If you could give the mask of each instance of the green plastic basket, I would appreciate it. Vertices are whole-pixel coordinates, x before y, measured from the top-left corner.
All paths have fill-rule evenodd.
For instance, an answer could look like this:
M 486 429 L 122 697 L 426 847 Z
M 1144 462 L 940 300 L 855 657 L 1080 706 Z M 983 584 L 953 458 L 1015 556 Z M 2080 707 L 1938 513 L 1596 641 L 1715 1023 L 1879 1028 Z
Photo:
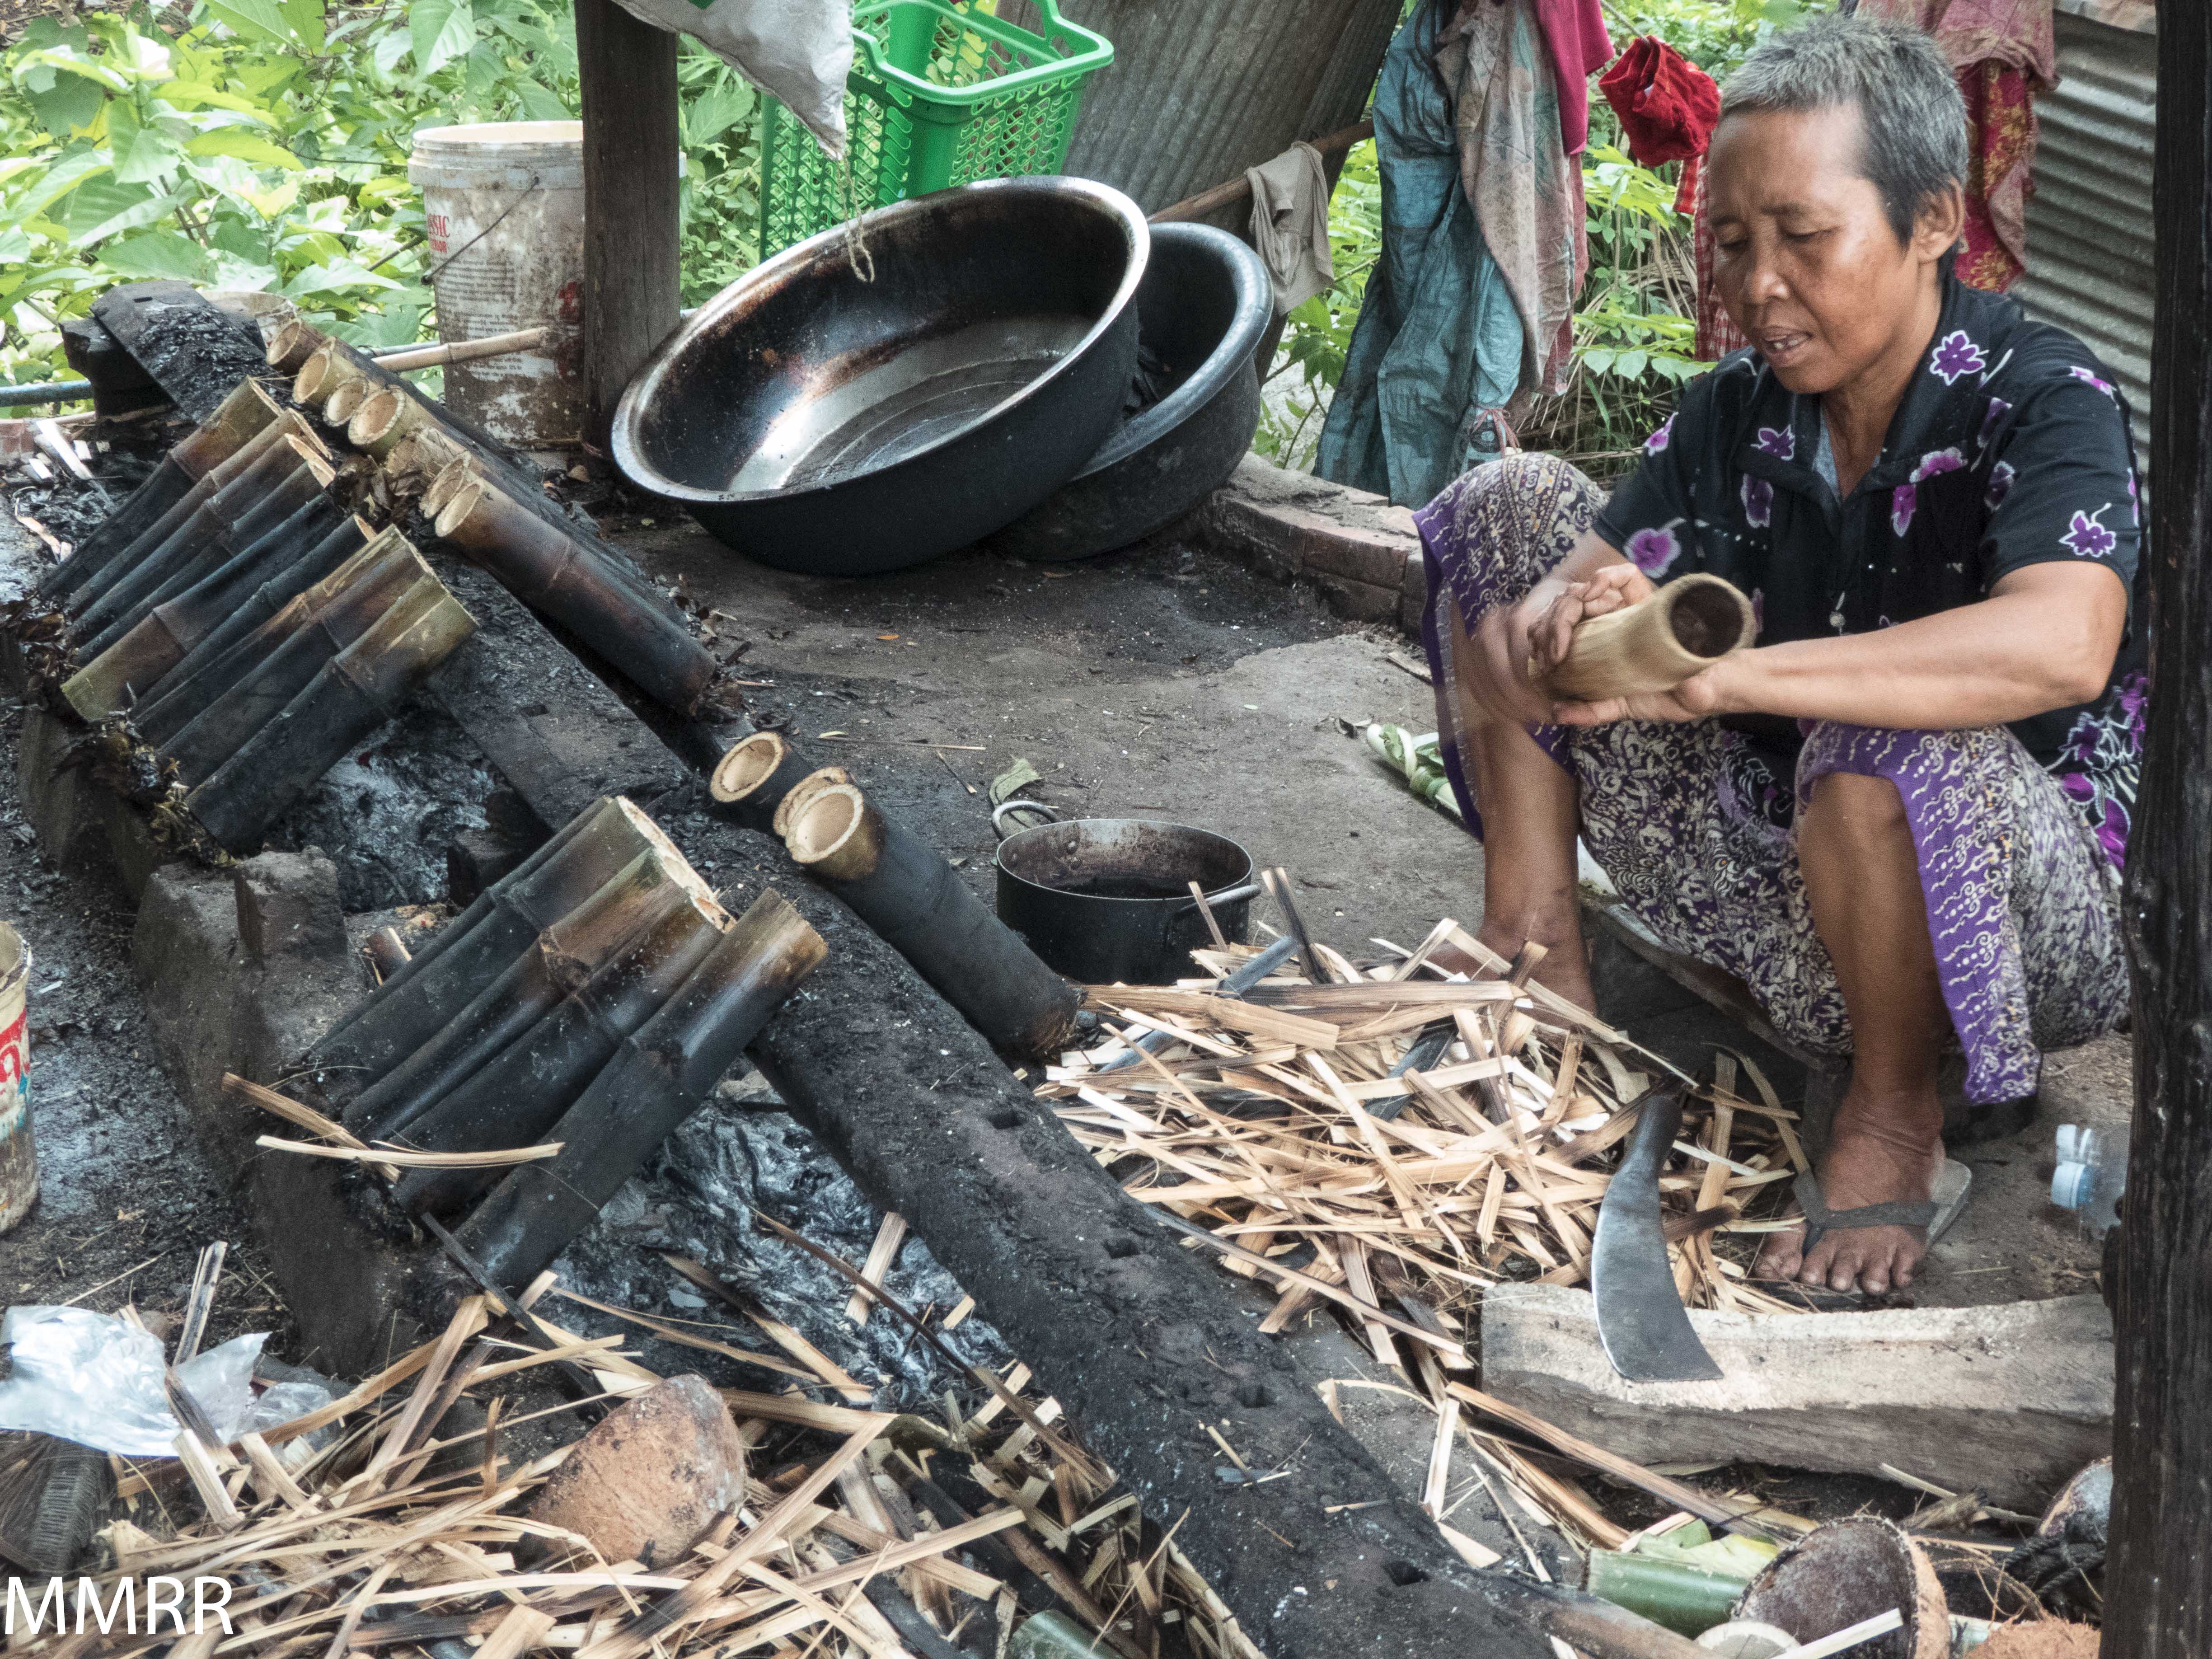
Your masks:
M 760 257 L 764 258 L 867 210 L 974 180 L 1059 172 L 1063 164 L 1086 78 L 1113 59 L 1108 40 L 1060 18 L 1055 0 L 1034 0 L 1042 33 L 1016 27 L 995 16 L 984 0 L 863 0 L 854 9 L 854 58 L 846 98 L 849 194 L 843 164 L 824 155 L 807 130 L 779 102 L 769 99 L 763 137 Z

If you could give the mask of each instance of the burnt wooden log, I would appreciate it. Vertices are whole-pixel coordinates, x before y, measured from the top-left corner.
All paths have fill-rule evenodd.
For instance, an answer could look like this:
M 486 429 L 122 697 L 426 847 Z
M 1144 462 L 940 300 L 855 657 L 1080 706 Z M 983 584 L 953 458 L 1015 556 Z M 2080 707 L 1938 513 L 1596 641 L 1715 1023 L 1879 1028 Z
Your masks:
M 488 481 L 473 478 L 461 484 L 441 506 L 435 520 L 436 534 L 465 550 L 534 610 L 555 621 L 623 672 L 642 691 L 680 714 L 693 711 L 714 685 L 718 666 L 686 624 L 664 606 L 645 603 L 630 583 L 598 556 L 587 543 L 519 505 Z
M 153 604 L 147 615 L 62 686 L 63 694 L 82 717 L 94 721 L 122 707 L 133 690 L 148 690 L 185 659 L 193 647 L 246 607 L 266 585 L 297 566 L 328 559 L 327 570 L 365 544 L 369 538 L 367 528 L 326 497 L 318 496 L 281 526 L 183 592 Z
M 165 279 L 119 285 L 108 290 L 91 307 L 91 315 L 120 343 L 188 417 L 198 422 L 211 415 L 238 381 L 265 372 L 265 347 L 255 325 L 220 309 L 186 282 Z
M 371 537 L 360 520 L 354 520 L 307 555 L 260 586 L 155 682 L 133 710 L 133 722 L 143 737 L 158 744 L 180 731 L 268 656 L 370 562 L 398 554 L 405 543 L 394 530 Z
M 823 959 L 827 948 L 820 936 L 783 897 L 772 890 L 763 892 L 662 1008 L 628 1038 L 574 1105 L 545 1133 L 563 1149 L 552 1159 L 513 1169 L 456 1233 L 500 1284 L 519 1290 L 556 1259 L 715 1086 L 765 1023 Z
M 51 597 L 65 596 L 173 509 L 204 476 L 280 416 L 280 409 L 258 382 L 242 380 L 215 412 L 172 448 L 146 480 L 93 531 L 70 555 L 42 579 L 39 591 Z
M 543 932 L 522 954 L 433 1037 L 346 1108 L 343 1121 L 364 1139 L 387 1139 L 406 1130 L 429 1107 L 456 1089 L 581 986 L 650 919 L 653 897 L 677 884 L 656 850 L 642 854 L 574 911 Z M 701 887 L 692 896 L 711 896 Z
M 220 846 L 234 854 L 252 848 L 269 823 L 283 815 L 330 767 L 393 716 L 400 705 L 474 629 L 473 618 L 433 577 L 392 605 L 367 633 L 320 670 L 307 687 L 184 799 L 183 808 Z
M 934 849 L 881 814 L 858 788 L 848 783 L 831 783 L 808 792 L 795 790 L 785 797 L 788 817 L 783 837 L 796 863 L 831 888 L 994 1046 L 1026 1056 L 1054 1053 L 1067 1043 L 1083 998 L 1079 989 L 1043 964 L 1029 945 L 992 913 Z
M 441 586 L 411 548 L 396 538 L 312 611 L 303 606 L 298 627 L 280 639 L 272 632 L 264 641 L 275 647 L 185 726 L 160 744 L 161 753 L 174 763 L 179 778 L 190 787 L 209 778 L 310 685 L 325 668 L 372 633 L 397 604 L 412 593 L 433 598 Z
M 720 817 L 673 754 L 641 755 L 647 726 L 489 577 L 458 569 L 448 579 L 481 619 L 480 634 L 432 678 L 430 692 L 546 823 L 560 823 L 587 805 L 611 765 L 630 765 L 629 789 L 656 800 L 658 819 L 696 866 L 734 872 L 732 888 L 774 881 L 829 945 L 826 961 L 750 1045 L 787 1103 L 824 1141 L 876 1204 L 905 1215 L 1160 1526 L 1181 1524 L 1176 1540 L 1266 1653 L 1351 1659 L 1480 1654 L 1486 1659 L 1553 1659 L 1554 1636 L 1591 1659 L 1701 1659 L 1693 1644 L 1577 1592 L 1468 1567 L 1365 1449 L 1335 1421 L 1280 1346 L 1259 1334 L 1225 1276 L 1190 1255 L 1090 1158 L 964 1021 L 826 889 L 775 878 L 790 869 L 775 842 Z M 1199 1419 L 1212 1422 L 1255 1467 L 1291 1468 L 1295 1478 L 1224 1488 Z M 524 720 L 508 712 L 523 698 L 549 703 L 548 716 Z
M 2202 1547 L 2205 1498 L 2212 1475 L 2212 804 L 2206 799 L 2207 734 L 2212 732 L 2212 428 L 2206 403 L 2212 368 L 2212 17 L 2203 6 L 2160 9 L 2154 196 L 2157 236 L 2148 531 L 2151 684 L 2142 771 L 2129 850 L 2125 908 L 2134 975 L 2135 1107 L 2129 1171 L 2118 1241 L 2113 1494 L 2105 1586 L 2103 1652 L 2118 1659 L 2190 1659 L 2212 1650 L 2212 1556 Z
M 568 994 L 526 1034 L 407 1125 L 405 1143 L 440 1152 L 482 1152 L 535 1143 L 580 1095 L 626 1040 L 662 1007 L 715 946 L 727 918 L 712 900 L 672 883 L 648 894 L 641 925 L 581 986 Z M 495 1172 L 462 1169 L 410 1170 L 394 1187 L 395 1200 L 411 1212 L 450 1215 L 477 1194 Z
M 317 1044 L 316 1065 L 333 1075 L 339 1088 L 372 1085 L 435 1036 L 454 1015 L 516 960 L 545 930 L 558 924 L 648 849 L 665 848 L 672 864 L 683 861 L 657 828 L 628 800 L 583 799 L 545 843 L 440 932 L 369 1000 L 345 1017 Z

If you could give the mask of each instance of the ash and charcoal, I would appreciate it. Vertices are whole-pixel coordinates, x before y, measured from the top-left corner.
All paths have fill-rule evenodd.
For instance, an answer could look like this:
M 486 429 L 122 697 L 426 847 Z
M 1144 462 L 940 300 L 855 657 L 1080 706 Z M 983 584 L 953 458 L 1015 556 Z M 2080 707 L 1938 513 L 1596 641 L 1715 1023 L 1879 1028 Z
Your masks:
M 319 848 L 337 866 L 341 903 L 348 914 L 443 901 L 447 889 L 447 848 L 462 831 L 488 827 L 486 803 L 502 786 L 474 744 L 443 712 L 420 700 L 408 703 L 373 743 L 333 764 L 301 803 L 268 832 L 268 845 L 279 851 Z
M 642 1176 L 628 1182 L 591 1231 L 573 1243 L 554 1266 L 563 1285 L 596 1299 L 670 1320 L 727 1322 L 724 1328 L 702 1333 L 736 1346 L 774 1352 L 738 1313 L 714 1304 L 661 1259 L 664 1253 L 691 1256 L 806 1338 L 858 1380 L 875 1388 L 877 1407 L 935 1414 L 945 1391 L 975 1392 L 973 1379 L 957 1373 L 896 1316 L 878 1310 L 859 1328 L 842 1317 L 850 1286 L 823 1264 L 774 1237 L 755 1217 L 761 1211 L 857 1267 L 865 1261 L 883 1218 L 816 1138 L 782 1110 L 757 1075 L 743 1105 L 714 1098 L 670 1137 Z M 908 1235 L 884 1283 L 887 1293 L 936 1326 L 965 1294 L 920 1238 Z M 1003 1370 L 1014 1358 L 994 1328 L 974 1316 L 939 1337 L 967 1362 Z M 635 1329 L 579 1310 L 576 1323 L 599 1334 Z M 703 1356 L 672 1348 L 648 1362 L 693 1367 Z M 748 1371 L 733 1384 L 758 1390 L 770 1386 L 763 1373 Z

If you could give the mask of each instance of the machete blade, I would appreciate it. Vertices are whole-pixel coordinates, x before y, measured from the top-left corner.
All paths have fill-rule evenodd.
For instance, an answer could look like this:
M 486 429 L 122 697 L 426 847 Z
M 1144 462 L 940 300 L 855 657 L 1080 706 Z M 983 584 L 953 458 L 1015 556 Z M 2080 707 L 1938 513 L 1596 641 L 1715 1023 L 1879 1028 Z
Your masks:
M 1680 1126 L 1683 1090 L 1678 1082 L 1661 1085 L 1643 1097 L 1638 1122 L 1602 1200 L 1591 1255 L 1590 1276 L 1601 1341 L 1615 1370 L 1630 1382 L 1715 1380 L 1724 1375 L 1697 1337 L 1676 1289 L 1667 1252 L 1658 1185 L 1659 1174 Z

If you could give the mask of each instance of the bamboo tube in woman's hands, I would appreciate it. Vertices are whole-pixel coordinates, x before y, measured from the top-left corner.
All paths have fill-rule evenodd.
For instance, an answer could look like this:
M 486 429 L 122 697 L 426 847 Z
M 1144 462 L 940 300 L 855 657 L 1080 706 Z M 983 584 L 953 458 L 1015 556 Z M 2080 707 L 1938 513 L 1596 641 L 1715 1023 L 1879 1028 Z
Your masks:
M 1531 676 L 1540 690 L 1558 701 L 1590 702 L 1670 690 L 1753 641 L 1757 629 L 1752 605 L 1741 591 L 1717 576 L 1692 573 L 1664 585 L 1643 601 L 1577 623 L 1564 658 L 1548 670 Z

